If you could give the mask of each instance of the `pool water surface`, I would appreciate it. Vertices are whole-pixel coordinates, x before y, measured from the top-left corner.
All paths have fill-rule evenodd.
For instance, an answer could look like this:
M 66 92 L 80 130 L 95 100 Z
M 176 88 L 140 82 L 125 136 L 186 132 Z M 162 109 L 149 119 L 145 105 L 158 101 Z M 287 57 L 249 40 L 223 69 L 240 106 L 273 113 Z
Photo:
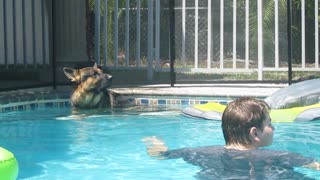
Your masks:
M 153 112 L 149 110 L 131 111 L 118 111 L 98 113 L 92 115 L 70 116 L 70 108 L 43 108 L 36 110 L 2 113 L 0 117 L 0 145 L 14 153 L 19 163 L 19 179 L 39 180 L 44 179 L 77 179 L 82 180 L 103 179 L 194 179 L 200 168 L 187 163 L 181 159 L 160 160 L 151 158 L 147 155 L 145 146 L 140 139 L 149 136 L 162 137 L 170 149 L 211 145 L 224 145 L 220 121 L 210 121 L 190 118 L 180 115 L 179 111 L 171 110 Z M 274 144 L 267 149 L 286 150 L 296 152 L 320 161 L 320 121 L 301 123 L 274 123 L 275 129 Z M 320 172 L 300 168 L 295 169 L 311 178 L 320 179 Z

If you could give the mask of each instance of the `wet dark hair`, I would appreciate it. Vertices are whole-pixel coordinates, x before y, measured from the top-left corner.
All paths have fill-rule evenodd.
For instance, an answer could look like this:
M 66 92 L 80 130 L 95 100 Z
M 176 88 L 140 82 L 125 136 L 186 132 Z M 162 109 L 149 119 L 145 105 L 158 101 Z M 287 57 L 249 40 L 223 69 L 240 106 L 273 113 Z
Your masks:
M 249 133 L 251 128 L 255 127 L 262 130 L 263 122 L 269 112 L 270 108 L 267 103 L 262 100 L 260 100 L 250 97 L 242 97 L 234 101 L 229 103 L 223 113 L 222 120 L 222 128 L 225 141 L 226 145 L 234 144 L 247 145 L 251 144 Z

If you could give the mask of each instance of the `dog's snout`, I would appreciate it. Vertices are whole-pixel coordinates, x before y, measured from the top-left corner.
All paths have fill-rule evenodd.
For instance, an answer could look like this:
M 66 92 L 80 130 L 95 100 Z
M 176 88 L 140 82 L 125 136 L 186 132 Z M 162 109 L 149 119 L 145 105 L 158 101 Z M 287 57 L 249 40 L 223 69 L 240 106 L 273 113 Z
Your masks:
M 108 85 L 109 86 L 113 85 L 112 84 L 112 79 L 113 79 L 112 75 L 108 74 L 105 74 L 105 78 Z
M 106 74 L 106 79 L 111 80 L 112 80 L 112 75 Z

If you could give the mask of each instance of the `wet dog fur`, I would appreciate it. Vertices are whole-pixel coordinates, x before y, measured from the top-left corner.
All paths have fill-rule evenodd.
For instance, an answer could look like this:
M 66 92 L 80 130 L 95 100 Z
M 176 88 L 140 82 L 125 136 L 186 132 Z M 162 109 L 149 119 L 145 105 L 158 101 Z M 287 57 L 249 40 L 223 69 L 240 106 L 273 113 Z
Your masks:
M 112 83 L 112 76 L 109 74 L 103 73 L 103 71 L 98 67 L 96 63 L 94 63 L 93 67 L 87 67 L 79 69 L 76 69 L 64 67 L 63 70 L 65 75 L 75 84 L 75 88 L 70 98 L 72 107 L 75 109 L 93 109 L 100 108 L 111 107 L 110 97 L 108 90 Z

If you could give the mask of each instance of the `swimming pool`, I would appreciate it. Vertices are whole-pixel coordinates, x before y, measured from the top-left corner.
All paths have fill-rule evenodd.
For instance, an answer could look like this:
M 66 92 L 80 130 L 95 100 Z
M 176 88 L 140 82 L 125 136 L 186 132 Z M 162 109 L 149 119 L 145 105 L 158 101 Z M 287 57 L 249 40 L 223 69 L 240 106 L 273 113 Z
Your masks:
M 223 145 L 224 141 L 219 121 L 210 121 L 188 118 L 180 115 L 178 111 L 173 110 L 182 108 L 178 106 L 177 108 L 163 109 L 159 112 L 154 108 L 141 108 L 137 111 L 123 110 L 95 113 L 95 115 L 81 116 L 80 119 L 70 116 L 70 108 L 41 108 L 30 110 L 2 113 L 0 117 L 0 145 L 15 154 L 20 166 L 19 179 L 29 179 L 33 180 L 44 179 L 143 179 L 194 179 L 200 168 L 187 163 L 181 159 L 161 160 L 153 159 L 148 156 L 144 145 L 140 140 L 147 136 L 157 136 L 163 138 L 170 148 L 191 147 L 209 145 Z M 274 123 L 276 129 L 273 145 L 267 148 L 293 151 L 315 158 L 320 162 L 320 121 L 302 123 Z M 320 177 L 320 172 L 299 168 L 298 171 L 314 178 Z

